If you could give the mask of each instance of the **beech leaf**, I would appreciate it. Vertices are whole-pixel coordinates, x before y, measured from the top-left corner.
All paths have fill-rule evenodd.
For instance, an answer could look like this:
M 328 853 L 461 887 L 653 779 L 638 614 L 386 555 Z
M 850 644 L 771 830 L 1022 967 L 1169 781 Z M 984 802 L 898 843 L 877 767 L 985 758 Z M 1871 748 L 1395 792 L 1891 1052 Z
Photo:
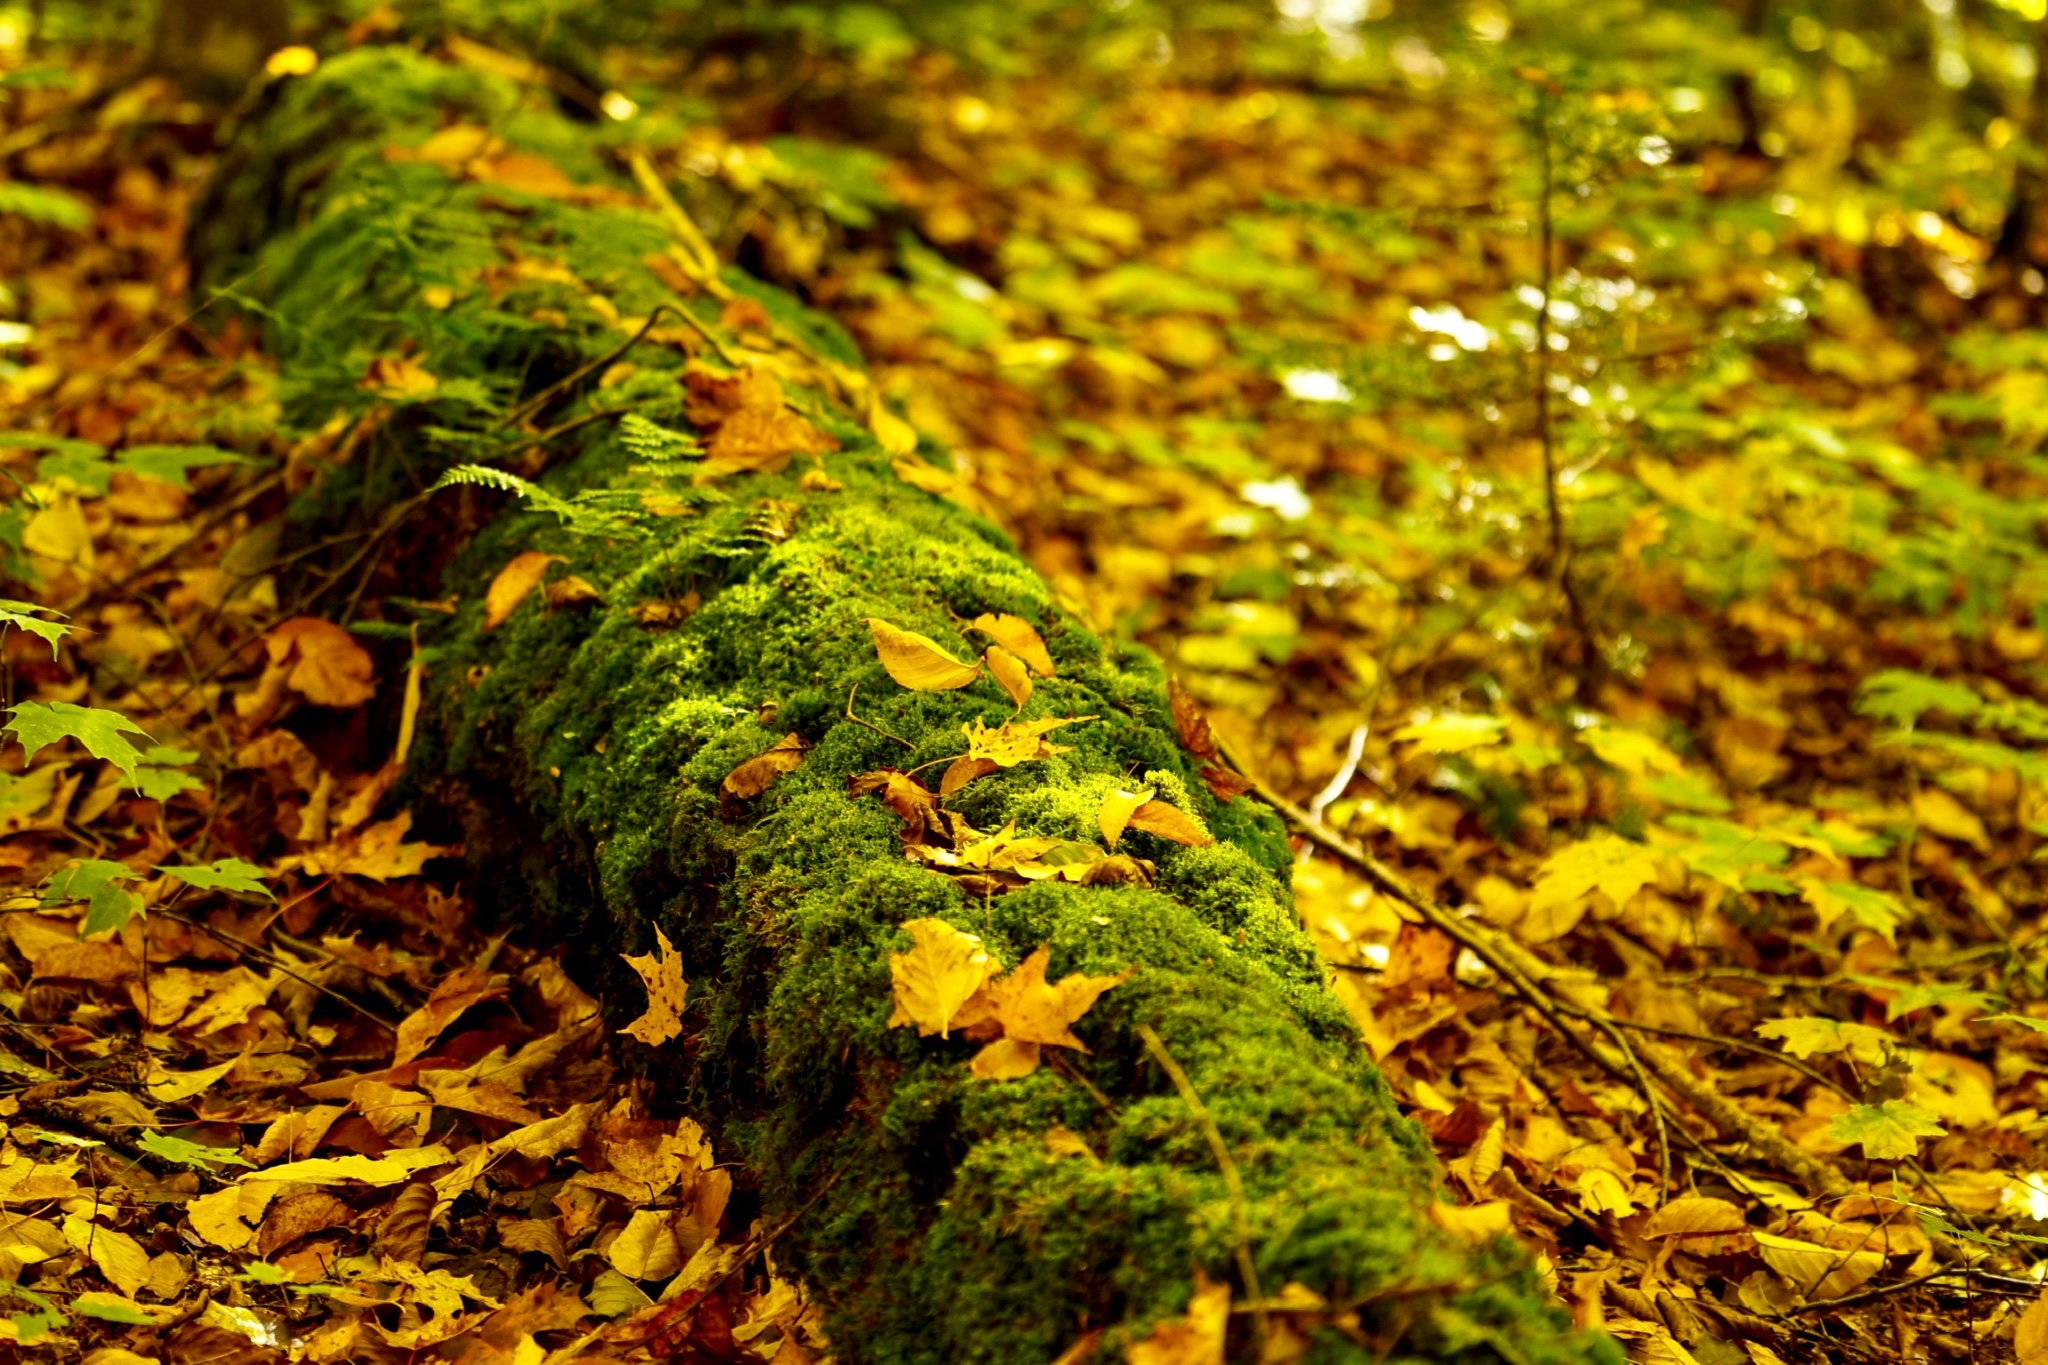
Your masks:
M 769 749 L 741 763 L 731 771 L 721 783 L 719 790 L 722 803 L 734 803 L 758 797 L 784 775 L 800 766 L 810 746 L 796 732 L 790 732 Z
M 878 618 L 868 618 L 876 651 L 886 671 L 900 685 L 916 691 L 953 690 L 967 686 L 980 676 L 979 666 L 957 660 L 929 637 L 902 629 Z
M 542 580 L 550 564 L 568 561 L 564 557 L 536 551 L 528 551 L 514 556 L 493 578 L 486 591 L 484 630 L 490 631 L 502 624 Z
M 989 636 L 1008 652 L 1016 656 L 1042 677 L 1051 678 L 1056 677 L 1056 669 L 1042 638 L 1031 624 L 1019 617 L 1007 614 L 995 615 L 984 613 L 971 622 L 971 628 Z
M 946 1037 L 957 1013 L 992 978 L 997 965 L 985 950 L 979 937 L 960 931 L 942 919 L 922 918 L 903 922 L 902 928 L 913 939 L 913 948 L 909 952 L 889 954 L 895 1008 L 888 1027 L 915 1025 L 921 1037 L 936 1033 Z
M 1029 671 L 1016 655 L 999 645 L 992 645 L 985 651 L 984 660 L 992 676 L 1011 698 L 1020 712 L 1032 696 L 1033 686 Z
M 1104 841 L 1109 848 L 1114 849 L 1135 812 L 1153 799 L 1155 790 L 1149 788 L 1137 793 L 1114 789 L 1105 796 L 1098 813 L 1099 828 Z
M 1128 826 L 1187 846 L 1205 847 L 1214 843 L 1214 837 L 1190 816 L 1173 805 L 1157 799 L 1149 799 L 1135 808 L 1129 816 Z

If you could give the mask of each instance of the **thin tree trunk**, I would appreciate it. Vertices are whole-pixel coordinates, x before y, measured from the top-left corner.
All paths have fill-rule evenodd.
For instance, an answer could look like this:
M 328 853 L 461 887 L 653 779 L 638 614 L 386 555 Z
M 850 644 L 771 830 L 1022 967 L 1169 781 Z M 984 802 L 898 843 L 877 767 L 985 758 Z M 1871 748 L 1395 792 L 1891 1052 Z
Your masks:
M 382 590 L 459 593 L 457 612 L 418 616 L 432 663 L 410 789 L 461 815 L 483 908 L 610 967 L 621 1018 L 644 999 L 616 962 L 665 933 L 684 954 L 690 984 L 682 1036 L 644 1055 L 665 1102 L 705 1123 L 779 1235 L 775 1255 L 828 1303 L 835 1352 L 843 1362 L 1046 1362 L 1103 1328 L 1102 1360 L 1186 1306 L 1198 1272 L 1248 1295 L 1298 1283 L 1333 1302 L 1314 1360 L 1620 1361 L 1612 1342 L 1571 1332 L 1512 1243 L 1446 1231 L 1428 1143 L 1396 1108 L 1291 910 L 1285 833 L 1265 809 L 1213 800 L 1175 734 L 1159 664 L 1075 620 L 990 524 L 907 482 L 833 394 L 861 392 L 849 345 L 828 323 L 730 270 L 686 300 L 668 288 L 699 258 L 574 126 L 499 76 L 442 65 L 408 50 L 362 50 L 332 59 L 245 127 L 199 220 L 214 273 L 263 298 L 294 422 L 312 430 L 339 413 L 356 436 L 307 458 L 322 479 L 299 500 L 303 524 L 407 510 L 407 520 L 312 599 L 412 621 Z M 1118 851 L 1155 863 L 1151 887 L 1036 882 L 991 896 L 905 856 L 906 821 L 848 780 L 959 754 L 964 725 L 1004 723 L 1013 706 L 991 681 L 937 693 L 899 687 L 879 664 L 869 618 L 928 635 L 963 659 L 986 643 L 963 626 L 984 612 L 1021 616 L 1045 637 L 1058 675 L 1038 682 L 1025 718 L 1085 718 L 1048 736 L 1072 749 L 979 777 L 945 804 L 975 828 L 1099 845 L 1098 810 L 1111 790 L 1149 788 L 1214 831 L 1208 848 L 1127 832 Z M 977 1043 L 892 1027 L 891 955 L 911 946 L 902 923 L 924 917 L 979 935 L 1006 968 L 1050 944 L 1050 979 L 1131 972 L 1074 1026 L 1087 1051 L 1055 1047 L 1021 1080 L 976 1079 Z M 712 293 L 775 318 L 791 405 L 844 447 L 821 460 L 693 484 L 690 469 L 622 442 L 615 411 L 685 428 L 685 361 L 716 371 L 720 304 Z M 558 554 L 587 589 L 535 594 L 496 629 L 484 629 L 484 585 L 517 553 Z M 449 464 L 495 461 L 546 475 L 570 525 L 482 488 L 421 492 Z M 791 733 L 810 746 L 801 764 L 752 800 L 719 792 L 730 771 Z M 1306 1317 L 1248 1312 L 1231 1319 L 1233 1358 L 1252 1358 L 1258 1321 L 1278 1348 Z M 405 151 L 449 126 L 479 130 L 460 165 Z M 506 156 L 523 145 L 590 189 L 568 194 Z M 551 441 L 495 429 L 496 417 L 534 394 L 527 425 L 565 429 Z M 500 505 L 469 545 L 451 544 L 462 508 Z M 451 561 L 440 585 L 393 577 L 435 557 Z M 762 418 L 801 435 L 791 408 Z

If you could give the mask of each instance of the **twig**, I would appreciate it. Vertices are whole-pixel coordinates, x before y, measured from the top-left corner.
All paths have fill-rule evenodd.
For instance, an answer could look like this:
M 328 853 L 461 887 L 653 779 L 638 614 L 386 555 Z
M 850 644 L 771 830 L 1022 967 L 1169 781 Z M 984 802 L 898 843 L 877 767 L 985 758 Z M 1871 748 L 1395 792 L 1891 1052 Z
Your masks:
M 1471 951 L 1516 990 L 1556 1030 L 1607 1071 L 1632 1081 L 1642 1075 L 1620 1057 L 1610 1056 L 1562 1020 L 1568 1012 L 1618 1038 L 1622 1037 L 1611 1016 L 1578 1004 L 1565 1002 L 1546 990 L 1517 965 L 1518 950 L 1487 931 L 1451 915 L 1364 848 L 1307 816 L 1307 812 L 1251 773 L 1241 759 L 1219 735 L 1223 754 L 1252 785 L 1252 790 L 1310 840 L 1353 866 L 1380 890 L 1407 905 L 1431 925 Z M 1624 1055 L 1634 1054 L 1645 1071 L 1725 1132 L 1737 1136 L 1778 1167 L 1831 1197 L 1844 1197 L 1851 1187 L 1834 1165 L 1798 1149 L 1777 1125 L 1740 1109 L 1692 1075 L 1683 1061 L 1666 1049 L 1647 1041 L 1637 1048 L 1623 1041 Z M 1653 1092 L 1649 1100 L 1663 1127 Z
M 1167 1074 L 1184 1103 L 1188 1106 L 1210 1147 L 1230 1195 L 1236 1238 L 1234 1255 L 1245 1291 L 1253 1303 L 1254 1328 L 1263 1358 L 1268 1335 L 1268 1319 L 1250 1248 L 1250 1231 L 1246 1197 L 1240 1175 L 1221 1134 L 1185 1072 L 1174 1059 L 1155 1030 L 1148 1024 L 1140 1024 L 1137 1029 L 1149 1052 Z
M 616 362 L 649 334 L 663 313 L 682 314 L 683 310 L 663 302 L 655 306 L 638 329 L 627 339 L 611 350 L 593 359 L 561 379 L 543 389 L 511 410 L 497 424 L 496 430 L 516 426 L 536 415 L 552 400 L 571 389 L 586 378 Z
M 855 714 L 853 707 L 859 684 L 855 682 L 850 690 L 845 714 L 848 720 L 877 734 L 903 745 L 915 753 L 916 745 Z

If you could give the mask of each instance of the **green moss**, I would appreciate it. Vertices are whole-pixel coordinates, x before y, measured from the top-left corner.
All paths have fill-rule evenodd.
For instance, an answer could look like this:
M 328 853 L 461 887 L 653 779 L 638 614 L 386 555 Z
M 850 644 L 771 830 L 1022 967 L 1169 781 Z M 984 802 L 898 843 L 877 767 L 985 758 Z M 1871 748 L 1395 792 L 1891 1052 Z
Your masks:
M 1611 1344 L 1571 1333 L 1509 1245 L 1473 1249 L 1445 1237 L 1426 1216 L 1438 1192 L 1429 1151 L 1364 1053 L 1290 907 L 1286 834 L 1268 811 L 1214 801 L 1175 742 L 1157 661 L 1111 654 L 984 521 L 902 483 L 849 423 L 849 450 L 826 461 L 842 492 L 805 491 L 799 471 L 731 480 L 695 517 L 647 520 L 611 539 L 572 536 L 551 518 L 506 508 L 448 571 L 463 606 L 439 627 L 437 679 L 414 778 L 465 814 L 480 897 L 503 917 L 548 916 L 604 966 L 664 928 L 686 956 L 690 1038 L 653 1056 L 682 1109 L 713 1127 L 722 1151 L 743 1157 L 772 1216 L 810 1205 L 777 1249 L 830 1302 L 836 1354 L 850 1362 L 1044 1362 L 1091 1324 L 1133 1334 L 1184 1309 L 1194 1270 L 1229 1277 L 1235 1236 L 1229 1195 L 1205 1139 L 1138 1039 L 1139 1024 L 1155 1028 L 1205 1099 L 1244 1179 L 1254 1261 L 1269 1290 L 1293 1280 L 1337 1298 L 1407 1287 L 1362 1309 L 1370 1327 L 1415 1356 L 1447 1360 L 1616 1361 Z M 949 694 L 905 691 L 879 665 L 865 620 L 874 615 L 927 634 L 965 658 L 981 647 L 962 624 L 986 610 L 1036 623 L 1059 664 L 1025 709 L 1027 717 L 1094 716 L 1053 736 L 1073 751 L 980 779 L 952 803 L 978 826 L 1093 840 L 1103 793 L 1145 784 L 1208 825 L 1220 842 L 1197 850 L 1131 830 L 1123 848 L 1159 865 L 1153 889 L 1040 884 L 984 901 L 903 857 L 896 818 L 877 801 L 848 796 L 850 775 L 934 763 L 960 752 L 966 722 L 1001 723 L 1011 706 L 989 679 Z M 1049 943 L 1052 975 L 1136 971 L 1076 1025 L 1088 1049 L 1013 1083 L 971 1080 L 973 1044 L 890 1029 L 889 954 L 906 946 L 900 923 L 932 915 L 979 933 L 1006 965 Z M 287 266 L 325 250 L 388 282 L 409 242 L 361 208 L 393 190 L 392 167 L 358 144 L 429 126 L 442 104 L 495 100 L 481 76 L 453 82 L 404 54 L 356 55 L 290 96 L 294 146 L 327 129 L 329 177 L 265 251 Z M 425 318 L 369 285 L 337 304 L 295 284 L 272 296 L 302 341 L 286 366 L 325 401 L 369 401 L 325 375 L 310 337 L 344 326 L 350 348 L 418 341 L 444 381 L 488 396 L 565 346 L 579 357 L 610 343 L 602 334 L 545 337 L 485 317 Z M 646 222 L 630 212 L 548 209 L 547 246 L 644 305 L 658 286 L 636 272 Z M 563 554 L 603 601 L 550 613 L 536 596 L 485 634 L 481 586 L 515 552 Z M 688 490 L 687 473 L 637 469 L 602 421 L 582 429 L 547 482 L 556 489 Z M 446 405 L 398 417 L 389 428 L 415 479 L 456 457 L 486 419 Z M 741 810 L 722 809 L 716 790 L 730 769 L 793 729 L 813 745 L 803 765 Z M 536 222 L 444 182 L 459 241 L 534 240 Z M 635 607 L 694 591 L 702 607 L 673 629 L 641 626 Z M 382 78 L 414 92 L 382 112 L 332 86 Z M 794 535 L 772 541 L 752 519 L 767 498 L 796 507 Z M 1044 1136 L 1056 1124 L 1083 1136 L 1094 1157 L 1053 1155 Z M 1329 1335 L 1313 1358 L 1363 1362 L 1374 1353 Z M 555 146 L 531 115 L 513 133 Z

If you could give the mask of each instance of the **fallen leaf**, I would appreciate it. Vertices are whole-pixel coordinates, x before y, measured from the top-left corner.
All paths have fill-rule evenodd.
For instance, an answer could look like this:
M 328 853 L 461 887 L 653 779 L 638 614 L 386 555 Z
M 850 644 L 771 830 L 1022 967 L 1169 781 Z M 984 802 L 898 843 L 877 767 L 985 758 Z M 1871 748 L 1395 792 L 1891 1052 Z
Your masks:
M 1944 1136 L 1947 1131 L 1937 1121 L 1934 1113 L 1908 1100 L 1887 1100 L 1879 1104 L 1858 1104 L 1835 1116 L 1829 1128 L 1829 1136 L 1839 1142 L 1862 1145 L 1866 1158 L 1873 1160 L 1907 1159 L 1917 1155 L 1919 1138 Z
M 994 1080 L 1008 1080 L 1019 1079 L 1036 1071 L 1041 1061 L 1041 1044 L 1010 1038 L 1000 1038 L 984 1046 L 970 1062 L 970 1073 L 979 1079 Z
M 237 1065 L 239 1058 L 207 1068 L 186 1072 L 171 1072 L 153 1057 L 144 1080 L 144 1086 L 152 1098 L 160 1103 L 172 1103 L 191 1098 L 212 1086 Z
M 963 932 L 940 919 L 924 918 L 907 921 L 901 926 L 915 944 L 909 952 L 889 954 L 895 1006 L 888 1027 L 916 1025 L 920 1036 L 947 1035 L 955 1017 L 992 977 L 997 967 L 977 936 Z
M 1108 976 L 1069 975 L 1054 983 L 1046 982 L 1045 972 L 1050 956 L 1049 946 L 1042 945 L 1026 958 L 1012 973 L 988 986 L 992 1011 L 1008 1039 L 1087 1051 L 1085 1046 L 1069 1027 L 1089 1011 L 1103 993 L 1133 976 L 1135 968 Z
M 493 630 L 503 623 L 542 580 L 550 564 L 568 562 L 564 557 L 536 551 L 527 551 L 513 557 L 493 578 L 486 592 L 484 630 Z
M 2048 1365 L 2048 1294 L 2035 1299 L 2027 1308 L 2015 1326 L 2013 1341 L 2017 1365 Z
M 951 796 L 979 777 L 1000 771 L 1001 766 L 989 758 L 964 755 L 950 763 L 942 775 L 938 795 L 943 799 Z
M 1210 1283 L 1198 1275 L 1186 1317 L 1159 1322 L 1144 1339 L 1129 1344 L 1126 1359 L 1130 1365 L 1224 1365 L 1231 1296 L 1229 1283 Z
M 769 749 L 739 764 L 723 780 L 719 789 L 722 804 L 752 799 L 764 792 L 782 776 L 800 766 L 810 746 L 795 732 L 790 732 Z
M 339 1157 L 309 1159 L 246 1173 L 236 1178 L 242 1184 L 262 1183 L 332 1185 L 352 1180 L 376 1187 L 406 1182 L 419 1172 L 457 1160 L 445 1145 L 435 1144 L 417 1148 L 396 1148 L 379 1157 L 351 1154 Z
M 321 618 L 301 617 L 282 622 L 265 636 L 266 653 L 273 667 L 287 668 L 285 684 L 316 704 L 339 707 L 356 706 L 374 696 L 374 665 L 369 655 L 348 631 Z
M 270 1182 L 242 1185 L 229 1185 L 212 1193 L 192 1199 L 185 1206 L 186 1217 L 194 1231 L 211 1244 L 232 1251 L 242 1250 L 253 1243 L 267 1207 L 282 1187 Z
M 915 832 L 943 832 L 944 823 L 939 811 L 936 796 L 914 777 L 898 770 L 885 768 L 857 775 L 849 779 L 849 794 L 855 797 L 876 793 L 888 807 Z
M 1114 849 L 1135 812 L 1153 799 L 1155 790 L 1149 788 L 1137 793 L 1114 790 L 1105 795 L 1098 813 L 1098 825 L 1105 844 Z
M 683 1265 L 680 1248 L 667 1213 L 648 1209 L 635 1211 L 627 1225 L 612 1242 L 606 1252 L 607 1261 L 620 1273 L 633 1280 L 664 1279 L 674 1275 Z
M 1028 721 L 1012 720 L 993 730 L 988 729 L 979 717 L 960 728 L 968 743 L 967 757 L 991 762 L 1005 768 L 1071 751 L 1071 746 L 1054 745 L 1045 740 L 1044 736 L 1062 727 L 1096 719 L 1089 715 Z
M 416 1181 L 407 1184 L 401 1189 L 379 1225 L 376 1234 L 376 1253 L 394 1261 L 418 1264 L 423 1260 L 428 1241 L 431 1221 L 436 1202 L 436 1191 L 431 1183 Z
M 131 1299 L 150 1279 L 149 1256 L 140 1243 L 126 1234 L 73 1215 L 67 1215 L 63 1227 L 65 1238 L 74 1249 L 88 1256 L 106 1279 Z
M 1870 1280 L 1882 1267 L 1886 1257 L 1881 1251 L 1834 1249 L 1758 1230 L 1751 1232 L 1763 1261 L 1797 1293 L 1808 1300 L 1830 1299 L 1848 1294 Z
M 1211 728 L 1191 694 L 1182 686 L 1177 678 L 1170 678 L 1168 691 L 1171 713 L 1183 747 L 1189 752 L 1202 759 L 1214 761 L 1219 758 L 1218 748 Z
M 1056 669 L 1042 638 L 1030 623 L 1017 616 L 1005 614 L 995 615 L 983 613 L 970 622 L 970 628 L 988 635 L 1008 652 L 1014 655 L 1042 677 L 1051 678 L 1056 677 Z
M 1214 843 L 1214 838 L 1191 817 L 1171 804 L 1152 798 L 1138 806 L 1129 817 L 1128 826 L 1187 846 L 1205 847 Z
M 425 1003 L 400 1023 L 397 1032 L 393 1066 L 402 1065 L 421 1055 L 440 1033 L 467 1009 L 486 1000 L 503 998 L 509 984 L 508 978 L 483 972 L 475 968 L 463 967 L 454 970 L 434 987 Z
M 1966 843 L 1981 853 L 1989 853 L 1991 849 L 1990 837 L 1982 821 L 1950 793 L 1935 787 L 1921 787 L 1911 798 L 1912 813 L 1916 821 L 1929 831 L 1945 839 Z
M 372 359 L 360 384 L 363 389 L 381 396 L 400 400 L 419 397 L 435 391 L 439 385 L 438 378 L 415 361 L 403 356 L 381 356 Z
M 1643 1228 L 1643 1236 L 1657 1238 L 1710 1236 L 1746 1231 L 1746 1217 L 1741 1207 L 1729 1201 L 1710 1197 L 1681 1197 L 1670 1200 L 1652 1214 Z
M 633 1036 L 648 1046 L 656 1046 L 678 1036 L 682 1030 L 681 1016 L 688 990 L 684 976 L 682 959 L 661 929 L 657 927 L 658 952 L 638 956 L 622 954 L 623 960 L 641 976 L 649 996 L 648 1007 L 642 1015 L 619 1031 Z
M 402 812 L 394 818 L 341 836 L 328 844 L 281 861 L 287 864 L 296 862 L 311 872 L 329 875 L 353 875 L 381 881 L 418 875 L 428 859 L 460 855 L 461 845 L 444 846 L 405 841 L 413 823 L 411 812 Z
M 992 645 L 985 651 L 984 660 L 991 674 L 1010 697 L 1020 712 L 1029 700 L 1033 687 L 1030 675 L 1023 662 L 1015 655 L 999 645 Z
M 929 637 L 904 630 L 877 618 L 867 618 L 877 653 L 888 674 L 902 686 L 918 691 L 953 690 L 967 686 L 979 676 L 979 666 L 957 660 Z

